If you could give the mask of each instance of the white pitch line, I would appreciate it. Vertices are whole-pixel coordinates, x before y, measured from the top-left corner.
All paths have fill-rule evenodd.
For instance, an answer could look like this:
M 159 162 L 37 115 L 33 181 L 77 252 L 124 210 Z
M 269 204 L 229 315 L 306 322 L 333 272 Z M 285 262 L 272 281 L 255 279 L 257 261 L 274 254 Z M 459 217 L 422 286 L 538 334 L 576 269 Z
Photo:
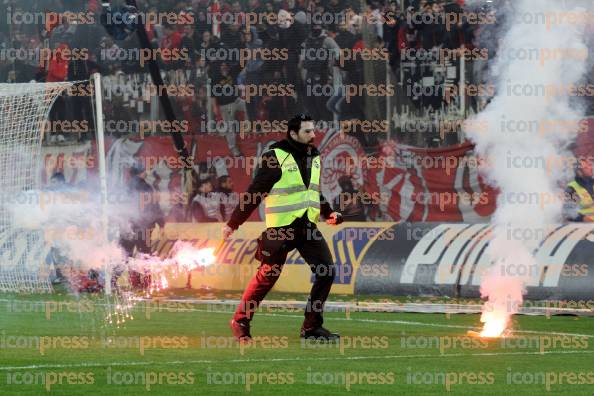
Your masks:
M 454 325 L 429 323 L 399 320 L 382 320 L 372 319 L 332 317 L 325 317 L 325 321 L 337 320 L 344 321 L 366 322 L 373 323 L 396 324 L 400 324 L 414 326 L 421 326 L 443 328 L 465 329 L 469 330 L 474 329 L 461 325 Z M 580 337 L 594 338 L 594 335 L 588 334 L 553 332 L 526 330 L 513 330 L 513 333 L 538 334 L 549 335 L 571 336 Z M 303 315 L 278 314 L 272 313 L 263 313 L 257 312 L 256 316 L 275 316 L 280 317 L 303 318 Z M 189 311 L 214 313 L 227 314 L 233 315 L 233 312 L 227 311 L 185 309 Z
M 475 330 L 480 329 L 476 327 L 472 327 L 461 325 L 453 325 L 421 322 L 400 320 L 390 320 L 368 319 L 358 318 L 326 317 L 325 320 L 336 320 L 373 323 L 394 324 L 399 324 L 411 326 L 419 326 L 439 328 L 445 328 Z M 561 332 L 550 332 L 530 330 L 514 330 L 513 333 L 523 334 L 550 335 L 568 336 L 579 337 L 594 338 L 594 335 L 590 334 L 569 333 Z M 211 313 L 232 315 L 234 311 L 209 310 L 188 308 L 183 308 L 183 311 Z M 288 318 L 303 318 L 303 315 L 280 314 L 257 312 L 257 316 L 287 317 Z M 152 315 L 158 313 L 157 311 L 151 312 Z M 444 315 L 442 312 L 438 315 Z M 183 312 L 181 308 L 179 312 Z
M 395 320 L 382 320 L 374 319 L 331 317 L 326 317 L 326 320 L 336 320 L 373 323 L 398 324 L 413 326 L 421 326 L 439 328 L 465 329 L 469 330 L 478 329 L 477 327 L 472 328 L 467 326 L 417 322 L 413 321 Z M 587 334 L 556 332 L 549 332 L 529 330 L 514 330 L 513 333 L 532 334 L 568 336 L 594 338 L 594 335 Z M 233 315 L 232 311 L 205 310 L 201 309 L 184 308 L 183 311 L 223 314 Z M 287 317 L 292 318 L 303 318 L 302 315 L 281 314 L 257 312 L 257 316 Z
M 98 367 L 131 366 L 170 365 L 205 364 L 238 363 L 258 363 L 281 362 L 314 361 L 337 361 L 387 359 L 427 359 L 436 358 L 469 357 L 506 356 L 556 355 L 594 354 L 594 351 L 547 351 L 541 352 L 535 351 L 533 352 L 497 352 L 473 353 L 467 354 L 461 353 L 439 354 L 397 355 L 358 356 L 324 357 L 303 357 L 283 358 L 261 359 L 241 359 L 219 360 L 192 360 L 182 361 L 178 360 L 174 361 L 119 362 L 103 363 L 96 362 L 71 364 L 51 364 L 20 366 L 6 366 L 0 367 L 0 371 L 54 368 L 75 368 Z

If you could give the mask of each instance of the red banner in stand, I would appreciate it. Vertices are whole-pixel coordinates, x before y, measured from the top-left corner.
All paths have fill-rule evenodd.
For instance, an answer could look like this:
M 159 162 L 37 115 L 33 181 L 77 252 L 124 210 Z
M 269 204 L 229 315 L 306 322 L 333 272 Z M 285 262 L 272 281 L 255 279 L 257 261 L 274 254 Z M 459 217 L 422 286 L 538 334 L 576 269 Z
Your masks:
M 368 157 L 357 139 L 349 134 L 330 136 L 320 131 L 315 141 L 322 155 L 322 186 L 325 197 L 332 203 L 341 192 L 338 182 L 341 176 L 347 175 L 353 180 L 354 185 L 374 208 L 367 214 L 372 220 L 422 222 L 459 222 L 474 223 L 487 221 L 495 210 L 497 191 L 486 184 L 480 175 L 479 160 L 474 156 L 473 145 L 469 143 L 438 149 L 422 149 L 400 145 L 392 142 L 382 144 L 374 157 Z M 169 135 L 142 139 L 107 139 L 107 166 L 110 171 L 109 186 L 125 188 L 129 166 L 137 157 L 146 165 L 147 173 L 146 179 L 161 196 L 160 201 L 163 211 L 169 214 L 169 220 L 174 221 L 173 208 L 187 193 L 181 190 L 183 164 L 179 161 Z M 189 151 L 195 158 L 194 167 L 199 177 L 230 175 L 237 193 L 245 191 L 249 185 L 258 159 L 273 143 L 284 138 L 286 133 L 263 133 L 237 138 L 244 157 L 231 157 L 224 135 L 210 135 L 186 136 L 185 140 Z M 43 147 L 42 181 L 46 182 L 55 171 L 62 171 L 69 183 L 75 186 L 96 183 L 98 161 L 94 158 L 95 146 L 88 143 L 77 146 L 59 146 Z M 580 155 L 590 154 L 594 145 L 594 123 L 592 117 L 588 121 L 589 130 L 578 135 Z M 250 220 L 262 220 L 261 211 L 253 214 Z
M 341 192 L 338 181 L 341 176 L 347 175 L 352 179 L 355 187 L 366 196 L 364 203 L 374 204 L 373 219 L 389 221 L 456 221 L 474 222 L 483 221 L 493 213 L 495 205 L 495 191 L 483 183 L 473 158 L 471 143 L 442 149 L 426 150 L 392 144 L 383 145 L 376 156 L 368 157 L 357 139 L 349 134 L 329 137 L 320 134 L 316 140 L 323 160 L 322 180 L 323 194 L 332 203 Z M 179 159 L 168 135 L 141 139 L 107 139 L 107 161 L 109 188 L 125 188 L 130 164 L 139 159 L 146 167 L 146 179 L 160 195 L 159 200 L 166 214 L 187 194 L 181 189 L 183 165 Z M 244 157 L 232 157 L 223 136 L 203 135 L 196 138 L 194 144 L 189 136 L 185 138 L 190 153 L 195 157 L 194 168 L 199 177 L 230 175 L 237 193 L 246 191 L 252 179 L 253 171 L 261 155 L 275 142 L 284 138 L 284 133 L 253 134 L 238 141 Z M 69 184 L 82 186 L 96 182 L 98 160 L 94 159 L 95 146 L 44 147 L 43 180 L 47 180 L 54 171 L 63 171 Z M 261 213 L 254 213 L 250 220 L 261 220 Z

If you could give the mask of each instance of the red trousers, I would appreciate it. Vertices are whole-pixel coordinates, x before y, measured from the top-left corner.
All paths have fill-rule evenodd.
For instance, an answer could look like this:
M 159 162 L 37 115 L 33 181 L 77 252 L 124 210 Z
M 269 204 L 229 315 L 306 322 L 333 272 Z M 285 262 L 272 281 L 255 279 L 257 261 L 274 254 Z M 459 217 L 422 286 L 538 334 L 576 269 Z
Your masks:
M 260 303 L 278 280 L 288 253 L 296 248 L 309 266 L 314 276 L 314 280 L 306 307 L 303 328 L 310 329 L 323 325 L 323 308 L 330 291 L 335 275 L 335 268 L 330 250 L 320 231 L 311 222 L 306 225 L 279 229 L 266 229 L 259 238 L 256 258 L 262 263 L 246 288 L 234 316 L 235 321 L 250 321 Z

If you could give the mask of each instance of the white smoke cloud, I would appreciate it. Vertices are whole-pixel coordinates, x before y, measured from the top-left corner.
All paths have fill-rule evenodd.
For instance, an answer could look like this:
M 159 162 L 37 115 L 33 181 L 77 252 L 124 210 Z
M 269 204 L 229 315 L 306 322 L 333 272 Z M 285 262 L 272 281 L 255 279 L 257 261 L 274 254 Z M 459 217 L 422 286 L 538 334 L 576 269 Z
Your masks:
M 149 197 L 140 197 L 123 186 L 112 185 L 110 189 L 108 203 L 103 208 L 99 192 L 86 189 L 63 188 L 56 190 L 32 190 L 20 193 L 13 204 L 7 206 L 12 228 L 33 231 L 41 231 L 47 248 L 55 248 L 66 262 L 62 262 L 63 275 L 76 285 L 78 274 L 94 270 L 102 275 L 105 269 L 109 269 L 111 273 L 121 274 L 125 269 L 151 274 L 153 282 L 157 282 L 160 289 L 166 282 L 165 273 L 185 273 L 189 271 L 214 264 L 214 248 L 197 248 L 188 242 L 178 241 L 172 247 L 168 257 L 162 258 L 156 255 L 138 253 L 133 257 L 129 257 L 120 243 L 120 236 L 134 231 L 133 224 L 144 224 L 142 205 L 149 201 Z M 104 231 L 102 220 L 104 210 L 107 215 L 108 232 Z M 128 234 L 129 239 L 150 238 L 150 235 L 136 235 Z
M 41 231 L 46 245 L 56 249 L 79 271 L 86 272 L 91 269 L 102 270 L 105 262 L 113 266 L 125 262 L 125 255 L 117 240 L 118 232 L 130 232 L 132 223 L 139 216 L 138 204 L 127 191 L 112 192 L 113 203 L 105 206 L 108 228 L 107 234 L 102 223 L 103 209 L 100 200 L 100 195 L 97 191 L 69 188 L 51 190 L 30 190 L 19 194 L 14 203 L 6 207 L 11 216 L 11 228 Z M 119 231 L 109 237 L 109 229 Z
M 570 168 L 561 166 L 570 155 L 567 149 L 579 131 L 578 121 L 584 116 L 581 107 L 570 97 L 569 88 L 580 83 L 588 68 L 588 50 L 586 45 L 585 24 L 562 22 L 561 15 L 583 15 L 586 11 L 578 2 L 551 0 L 519 0 L 513 2 L 513 12 L 506 16 L 506 30 L 498 50 L 498 55 L 491 67 L 492 75 L 496 76 L 496 97 L 476 118 L 477 125 L 489 125 L 483 130 L 466 130 L 467 135 L 475 142 L 477 154 L 487 159 L 489 165 L 483 171 L 488 181 L 500 189 L 496 211 L 492 219 L 493 232 L 487 253 L 495 263 L 488 273 L 482 275 L 481 296 L 488 298 L 481 320 L 488 321 L 502 312 L 505 325 L 521 303 L 527 278 L 535 275 L 526 269 L 535 267 L 533 252 L 541 241 L 536 239 L 512 240 L 508 235 L 523 235 L 523 229 L 542 230 L 561 220 L 562 204 L 559 194 L 568 178 L 572 176 Z M 531 231 L 531 235 L 542 235 Z

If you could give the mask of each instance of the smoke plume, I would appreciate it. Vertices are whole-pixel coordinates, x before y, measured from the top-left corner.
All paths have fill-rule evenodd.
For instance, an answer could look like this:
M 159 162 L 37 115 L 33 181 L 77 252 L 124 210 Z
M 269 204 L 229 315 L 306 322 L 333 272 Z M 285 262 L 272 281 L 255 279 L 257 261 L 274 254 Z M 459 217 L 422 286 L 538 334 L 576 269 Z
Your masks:
M 483 172 L 489 183 L 500 189 L 496 211 L 492 219 L 493 233 L 487 252 L 493 262 L 481 285 L 481 296 L 487 299 L 481 319 L 490 335 L 499 335 L 508 325 L 511 317 L 522 303 L 526 279 L 540 276 L 540 269 L 534 258 L 534 251 L 541 241 L 536 235 L 543 235 L 552 225 L 561 221 L 563 203 L 559 194 L 572 174 L 572 167 L 567 165 L 571 156 L 567 149 L 578 134 L 583 113 L 574 95 L 588 69 L 588 49 L 586 45 L 585 23 L 570 22 L 568 15 L 583 16 L 587 10 L 578 2 L 566 2 L 555 0 L 516 0 L 505 15 L 504 33 L 495 58 L 490 61 L 491 76 L 495 76 L 496 96 L 476 118 L 473 125 L 488 125 L 482 129 L 468 127 L 465 132 L 475 142 L 477 154 L 486 160 Z

